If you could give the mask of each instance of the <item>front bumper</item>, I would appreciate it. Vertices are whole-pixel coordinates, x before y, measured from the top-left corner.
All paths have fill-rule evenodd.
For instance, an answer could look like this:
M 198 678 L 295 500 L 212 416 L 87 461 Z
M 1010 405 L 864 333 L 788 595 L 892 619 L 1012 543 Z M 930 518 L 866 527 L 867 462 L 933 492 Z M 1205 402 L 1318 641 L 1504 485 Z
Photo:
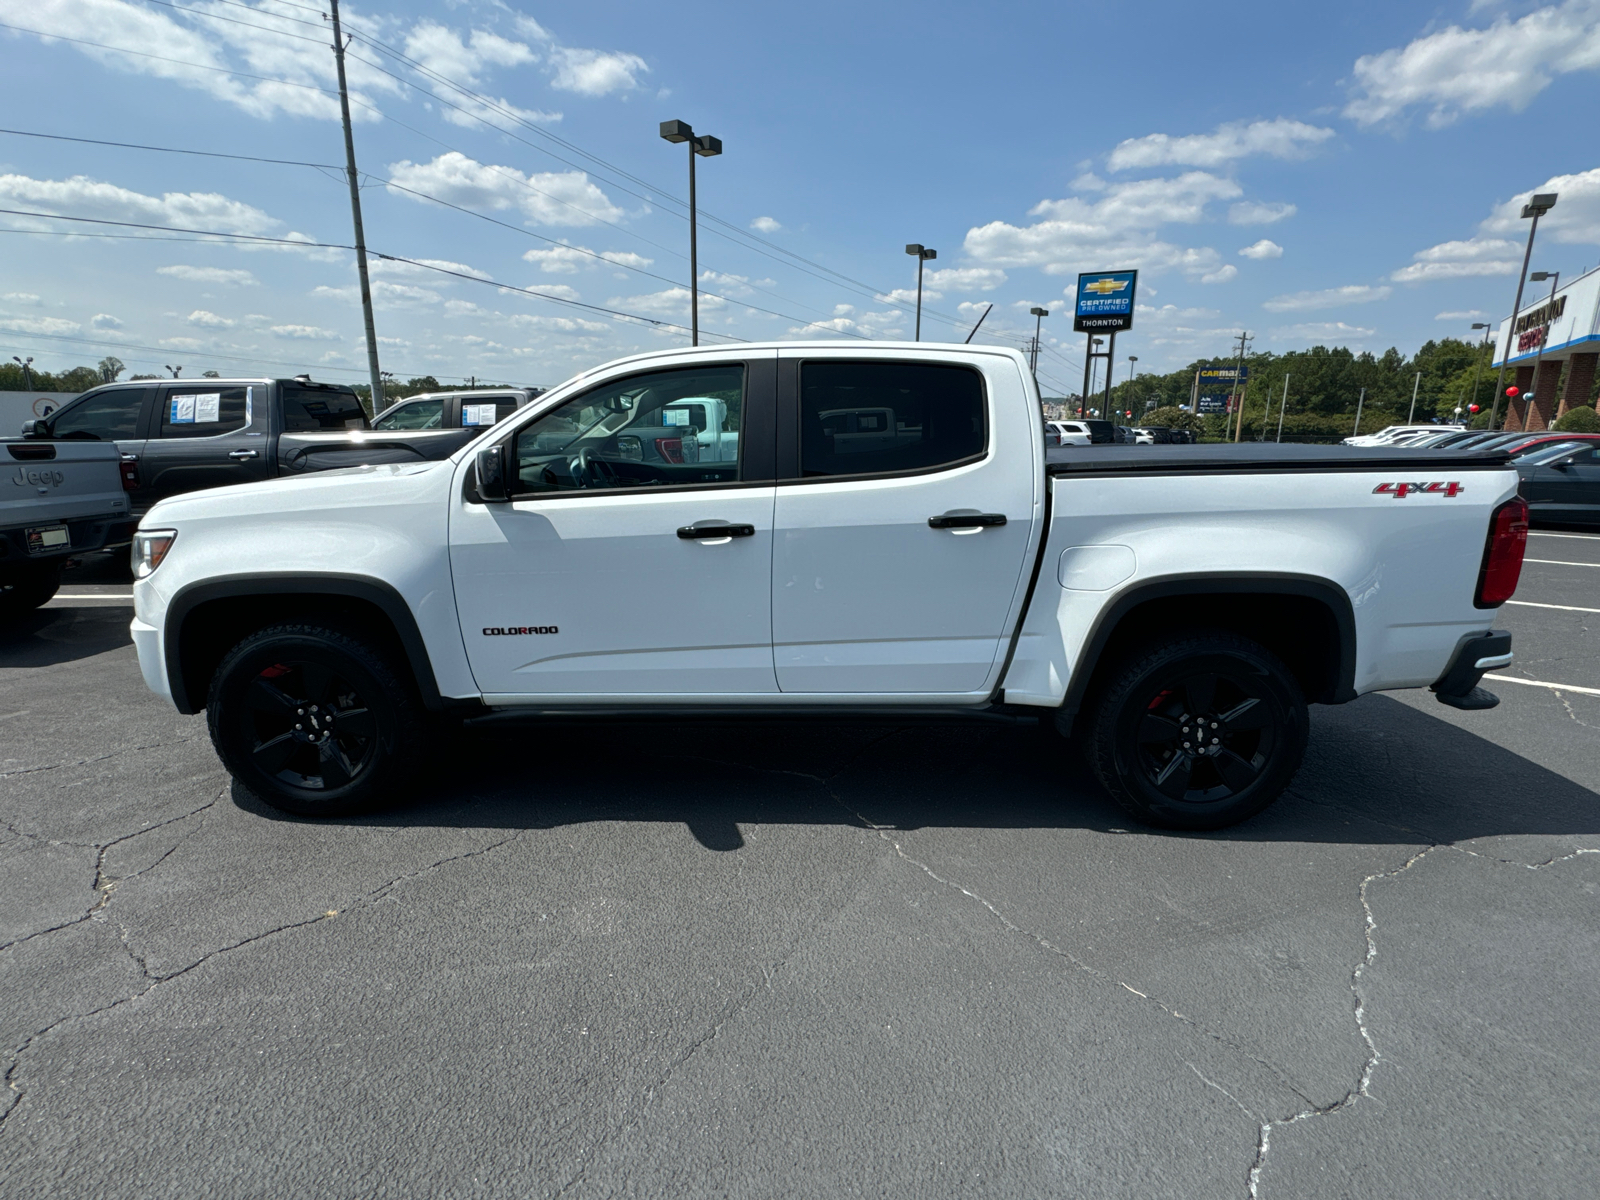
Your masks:
M 1447 669 L 1431 687 L 1440 702 L 1459 709 L 1471 710 L 1492 708 L 1499 703 L 1497 696 L 1478 686 L 1486 671 L 1506 666 L 1514 659 L 1511 649 L 1512 635 L 1509 631 L 1492 630 L 1479 634 L 1470 634 L 1461 639 Z

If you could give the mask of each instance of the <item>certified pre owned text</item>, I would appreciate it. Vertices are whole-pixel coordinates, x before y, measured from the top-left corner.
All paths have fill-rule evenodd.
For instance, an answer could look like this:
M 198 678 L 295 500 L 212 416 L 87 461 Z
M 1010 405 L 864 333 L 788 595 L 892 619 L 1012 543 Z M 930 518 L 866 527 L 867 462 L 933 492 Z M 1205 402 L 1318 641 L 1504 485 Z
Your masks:
M 482 631 L 484 636 L 538 635 L 556 634 L 560 631 L 556 625 L 543 626 L 484 627 Z

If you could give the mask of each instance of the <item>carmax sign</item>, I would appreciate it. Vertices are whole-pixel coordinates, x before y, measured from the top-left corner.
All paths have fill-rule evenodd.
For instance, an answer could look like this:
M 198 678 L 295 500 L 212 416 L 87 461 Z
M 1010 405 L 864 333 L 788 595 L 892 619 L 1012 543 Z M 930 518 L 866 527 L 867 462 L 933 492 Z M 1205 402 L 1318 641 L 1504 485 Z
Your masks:
M 1133 322 L 1137 271 L 1122 271 L 1085 273 L 1079 275 L 1074 318 L 1074 330 L 1080 332 L 1112 332 L 1130 329 Z

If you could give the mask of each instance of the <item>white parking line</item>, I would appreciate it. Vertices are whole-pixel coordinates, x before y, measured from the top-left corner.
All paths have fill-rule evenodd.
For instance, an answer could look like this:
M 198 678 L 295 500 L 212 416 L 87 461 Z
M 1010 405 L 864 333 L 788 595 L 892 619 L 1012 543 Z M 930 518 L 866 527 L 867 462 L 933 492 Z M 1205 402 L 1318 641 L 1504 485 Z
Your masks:
M 1589 613 L 1600 613 L 1600 609 L 1572 606 L 1567 606 L 1533 602 L 1509 600 L 1505 602 L 1514 605 L 1566 611 L 1573 611 Z
M 1485 679 L 1547 688 L 1552 690 L 1600 696 L 1600 688 L 1592 688 L 1519 678 L 1497 674 L 1486 674 L 1482 677 Z
M 1547 560 L 1531 558 L 1525 558 L 1524 562 L 1536 563 L 1548 565 L 1558 565 L 1595 568 L 1600 568 L 1600 563 L 1586 563 L 1557 560 Z
M 112 602 L 120 604 L 130 604 L 134 601 L 133 593 L 57 593 L 49 603 L 61 603 L 65 602 L 76 603 L 97 601 Z
M 1600 535 L 1589 535 L 1569 533 L 1563 533 L 1544 531 L 1530 531 L 1529 537 L 1546 537 L 1569 538 L 1581 540 L 1600 540 Z

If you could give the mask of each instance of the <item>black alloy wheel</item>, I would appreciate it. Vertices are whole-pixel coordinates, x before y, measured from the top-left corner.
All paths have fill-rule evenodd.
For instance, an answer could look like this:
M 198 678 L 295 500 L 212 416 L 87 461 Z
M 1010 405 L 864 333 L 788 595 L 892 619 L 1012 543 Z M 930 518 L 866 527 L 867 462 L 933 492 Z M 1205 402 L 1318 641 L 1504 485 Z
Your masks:
M 1174 637 L 1136 654 L 1114 673 L 1092 711 L 1090 759 L 1099 780 L 1127 811 L 1145 823 L 1189 830 L 1219 829 L 1243 820 L 1272 804 L 1288 784 L 1303 757 L 1307 733 L 1306 705 L 1297 681 L 1276 656 L 1258 644 L 1236 635 L 1217 633 Z
M 243 640 L 224 657 L 211 683 L 207 711 L 212 741 L 236 781 L 272 806 L 304 816 L 352 815 L 397 801 L 420 768 L 426 730 L 419 700 L 396 656 L 363 635 L 337 627 L 291 623 L 262 630 Z

